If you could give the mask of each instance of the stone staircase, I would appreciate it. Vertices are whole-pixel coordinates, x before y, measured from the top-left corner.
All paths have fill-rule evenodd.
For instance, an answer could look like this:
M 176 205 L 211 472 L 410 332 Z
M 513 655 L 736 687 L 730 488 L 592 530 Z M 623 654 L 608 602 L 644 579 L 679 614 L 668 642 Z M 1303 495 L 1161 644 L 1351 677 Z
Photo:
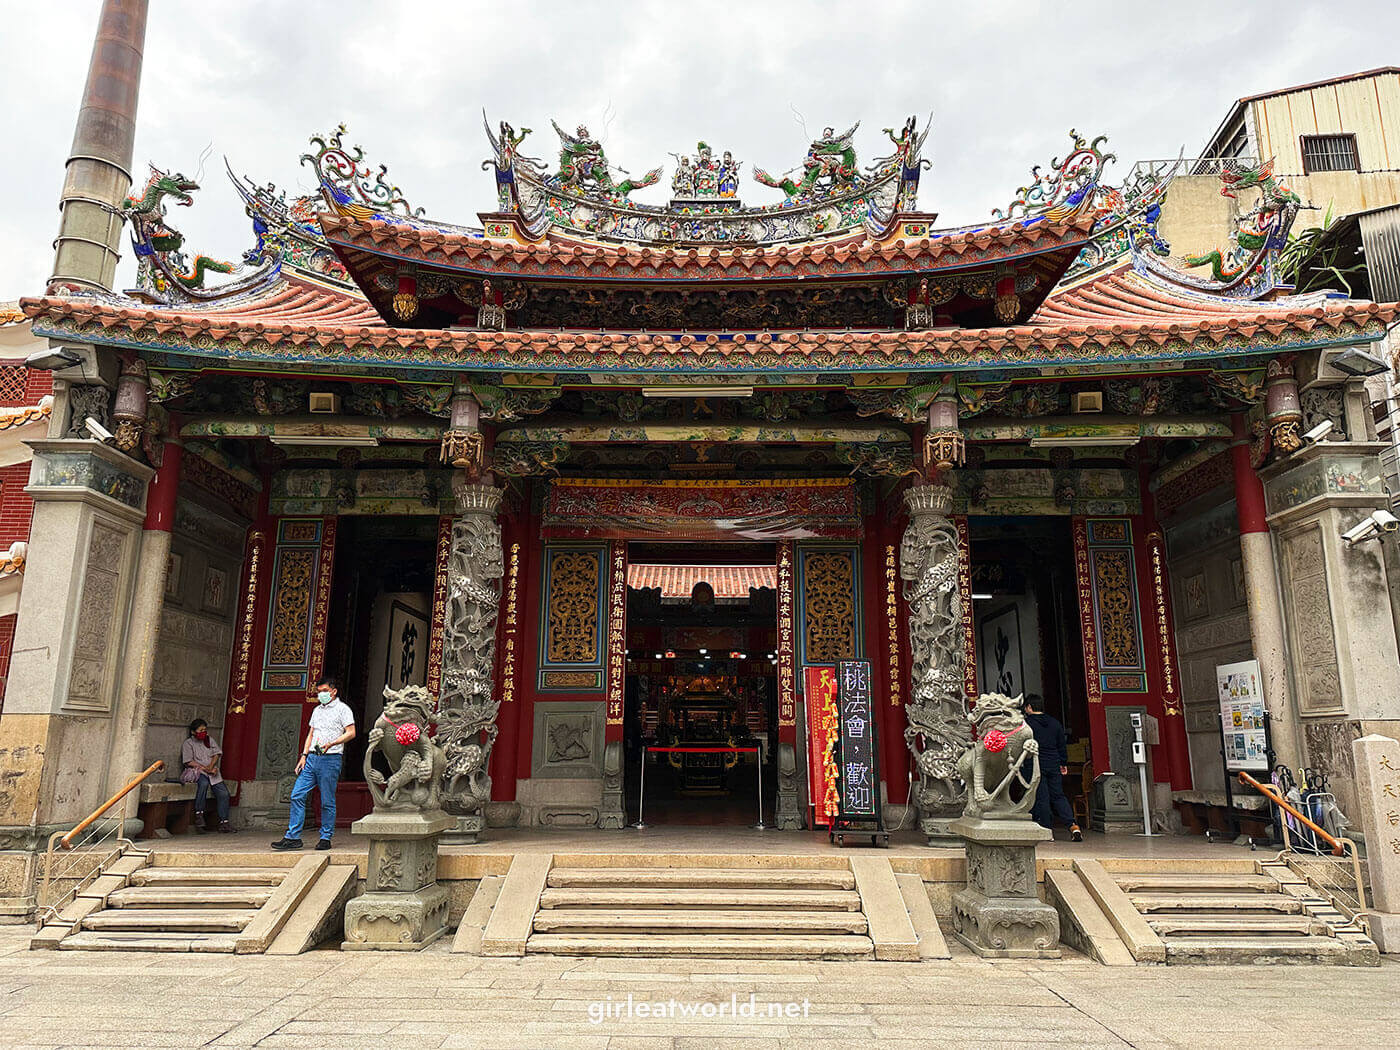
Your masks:
M 1377 946 L 1282 862 L 1254 862 L 1253 870 L 1222 868 L 1208 863 L 1109 872 L 1097 861 L 1075 861 L 1072 869 L 1088 893 L 1081 899 L 1066 873 L 1056 872 L 1050 883 L 1064 918 L 1067 912 L 1085 951 L 1112 963 L 1116 946 L 1100 943 L 1112 936 L 1095 926 L 1111 926 L 1132 961 L 1174 964 L 1228 964 L 1293 963 L 1348 965 L 1379 965 Z M 1096 923 L 1102 917 L 1090 914 L 1090 899 L 1106 914 L 1108 924 Z
M 355 888 L 357 872 L 353 866 L 331 866 L 326 857 L 303 857 L 289 867 L 157 866 L 150 855 L 133 850 L 106 867 L 98 878 L 38 931 L 30 947 L 75 950 L 294 954 L 313 946 L 337 925 L 341 909 Z
M 642 858 L 561 857 L 517 856 L 504 880 L 484 881 L 459 927 L 453 950 L 495 955 L 530 954 L 631 956 L 692 956 L 799 959 L 917 959 L 948 956 L 921 881 L 900 883 L 884 858 L 859 858 L 836 865 L 791 867 L 762 865 L 744 856 L 708 858 L 709 863 L 650 865 Z

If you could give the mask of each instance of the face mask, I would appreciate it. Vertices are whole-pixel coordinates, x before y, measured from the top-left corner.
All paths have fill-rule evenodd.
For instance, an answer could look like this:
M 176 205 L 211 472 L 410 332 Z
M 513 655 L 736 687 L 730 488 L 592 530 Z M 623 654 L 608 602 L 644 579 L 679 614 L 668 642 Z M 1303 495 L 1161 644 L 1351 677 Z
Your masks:
M 194 735 L 196 739 L 203 741 L 207 740 L 208 736 L 207 730 L 198 730 Z
M 317 701 L 323 705 L 329 704 L 333 698 L 332 694 L 329 691 L 323 690 L 317 693 Z

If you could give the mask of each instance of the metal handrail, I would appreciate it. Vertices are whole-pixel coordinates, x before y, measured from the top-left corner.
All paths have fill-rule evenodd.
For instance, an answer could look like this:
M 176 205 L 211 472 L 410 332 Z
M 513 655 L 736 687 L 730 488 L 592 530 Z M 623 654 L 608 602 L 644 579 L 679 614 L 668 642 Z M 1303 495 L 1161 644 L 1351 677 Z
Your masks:
M 110 860 L 123 854 L 132 843 L 121 834 L 124 819 L 118 814 L 113 825 L 100 835 L 94 830 L 92 838 L 81 844 L 87 848 L 80 854 L 72 854 L 80 836 L 91 828 L 132 791 L 151 776 L 165 768 L 165 762 L 158 760 L 134 777 L 100 807 L 67 832 L 55 832 L 49 837 L 39 897 L 41 924 L 53 917 L 90 882 L 98 876 Z M 49 901 L 49 888 L 54 878 L 66 876 L 79 866 L 78 856 L 86 857 L 96 853 L 105 842 L 107 853 L 57 901 Z M 69 852 L 75 858 L 56 876 L 54 871 L 55 857 L 59 851 Z
M 122 789 L 112 796 L 98 809 L 61 837 L 59 841 L 63 849 L 71 849 L 73 839 L 97 820 L 109 809 L 125 798 L 129 793 L 156 772 L 162 771 L 165 767 L 163 760 L 156 760 L 145 770 L 131 779 Z
M 1359 855 L 1354 842 L 1346 839 L 1338 839 L 1326 831 L 1288 802 L 1274 785 L 1261 783 L 1247 773 L 1240 771 L 1237 777 L 1242 784 L 1253 787 L 1281 809 L 1289 814 L 1331 847 L 1332 855 L 1351 861 L 1356 888 L 1357 912 L 1364 912 L 1366 908 L 1365 890 Z M 1288 821 L 1280 821 L 1283 831 L 1285 846 L 1289 846 Z

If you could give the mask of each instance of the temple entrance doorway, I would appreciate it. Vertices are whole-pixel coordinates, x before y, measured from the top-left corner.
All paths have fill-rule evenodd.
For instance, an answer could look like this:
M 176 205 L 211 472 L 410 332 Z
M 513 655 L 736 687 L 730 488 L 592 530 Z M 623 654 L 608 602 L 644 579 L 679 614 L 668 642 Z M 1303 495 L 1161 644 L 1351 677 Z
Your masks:
M 978 690 L 1009 695 L 1038 694 L 1045 700 L 1045 709 L 1065 726 L 1070 761 L 1063 788 L 1077 812 L 1085 812 L 1092 793 L 1089 711 L 1084 671 L 1071 520 L 1066 517 L 970 517 L 972 614 Z
M 690 544 L 631 543 L 628 554 L 628 648 L 624 719 L 624 739 L 627 769 L 625 798 L 627 821 L 636 822 L 640 810 L 646 825 L 747 826 L 759 821 L 759 763 L 762 762 L 763 821 L 772 826 L 776 793 L 773 753 L 777 737 L 777 552 L 774 544 Z
M 425 685 L 429 650 L 438 518 L 434 516 L 346 516 L 339 520 L 327 624 L 325 672 L 338 680 L 340 695 L 354 713 L 358 736 L 347 745 L 337 800 L 337 824 L 345 825 L 368 812 L 371 804 L 363 774 L 363 759 L 368 730 L 382 710 L 384 686 Z

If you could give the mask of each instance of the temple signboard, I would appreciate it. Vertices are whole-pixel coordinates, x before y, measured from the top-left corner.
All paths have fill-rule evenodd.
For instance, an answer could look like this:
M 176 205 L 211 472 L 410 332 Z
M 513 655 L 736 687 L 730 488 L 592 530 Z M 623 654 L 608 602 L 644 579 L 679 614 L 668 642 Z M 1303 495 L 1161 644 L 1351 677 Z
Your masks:
M 1270 768 L 1262 680 L 1258 660 L 1249 660 L 1216 667 L 1225 764 L 1229 772 L 1245 770 L 1266 771 Z
M 839 730 L 836 668 L 809 666 L 804 669 L 803 693 L 806 704 L 809 756 L 808 765 L 809 797 L 813 810 L 813 826 L 829 827 L 838 810 L 839 795 L 836 753 Z
M 839 801 L 838 826 L 844 820 L 879 820 L 878 772 L 875 732 L 871 662 L 862 660 L 839 662 L 837 669 L 837 702 L 839 737 Z

